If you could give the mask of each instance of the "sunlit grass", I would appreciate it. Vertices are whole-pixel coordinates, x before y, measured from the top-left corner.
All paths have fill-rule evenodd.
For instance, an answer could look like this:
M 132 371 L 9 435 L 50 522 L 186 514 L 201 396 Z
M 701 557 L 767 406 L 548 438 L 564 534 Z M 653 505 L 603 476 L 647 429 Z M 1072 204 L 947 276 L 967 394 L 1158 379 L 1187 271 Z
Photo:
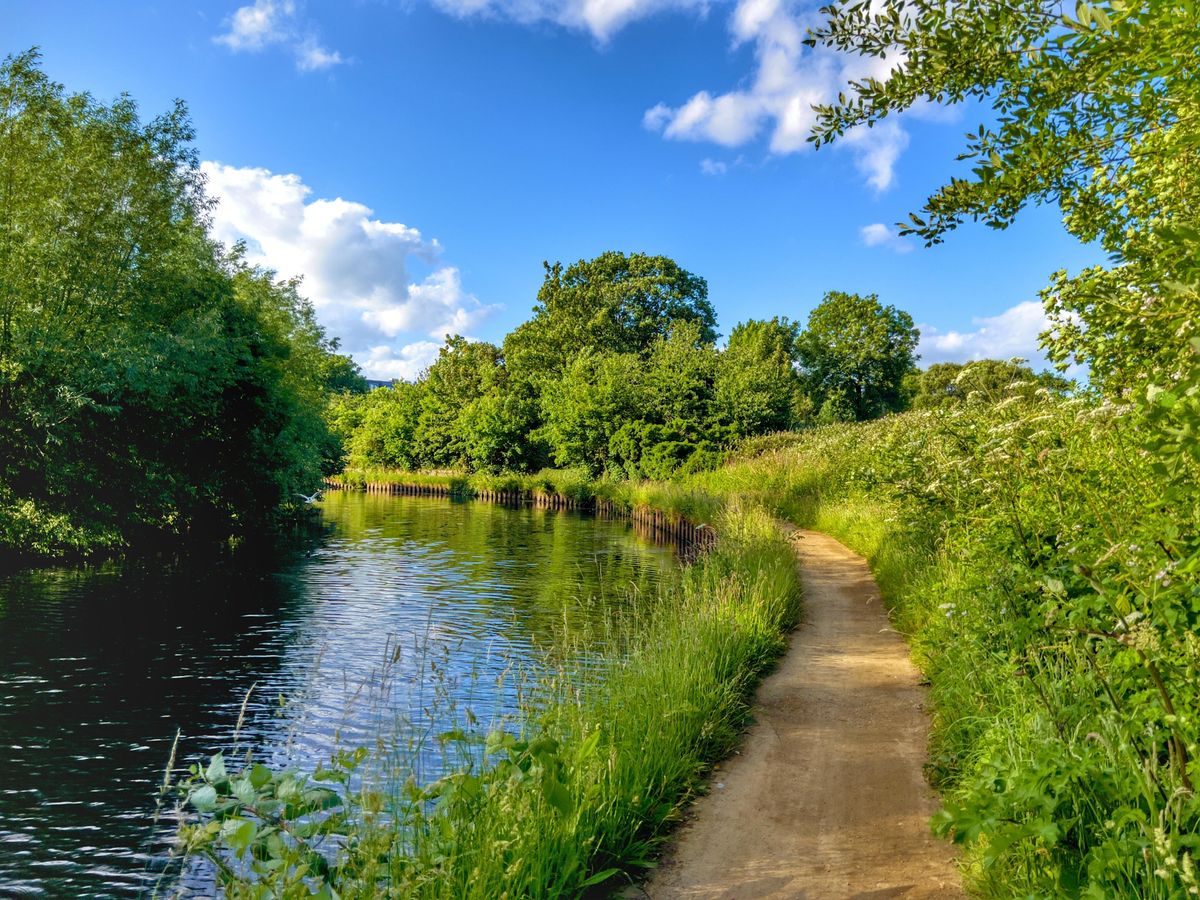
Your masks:
M 437 898 L 574 896 L 591 885 L 626 878 L 652 863 L 657 847 L 714 762 L 731 752 L 746 721 L 752 689 L 783 648 L 800 612 L 800 589 L 792 550 L 771 516 L 756 504 L 731 503 L 715 514 L 720 543 L 686 569 L 678 583 L 606 622 L 608 654 L 588 659 L 581 675 L 577 656 L 565 655 L 550 676 L 522 685 L 522 713 L 510 721 L 483 725 L 462 708 L 460 728 L 434 738 L 446 757 L 460 761 L 429 784 L 412 777 L 415 747 L 390 747 L 385 735 L 365 759 L 353 753 L 339 755 L 327 772 L 295 788 L 295 776 L 260 773 L 255 787 L 248 772 L 212 779 L 199 772 L 190 795 L 211 786 L 225 807 L 210 807 L 204 794 L 204 822 L 224 821 L 214 829 L 199 822 L 184 829 L 182 839 L 189 852 L 212 860 L 228 896 L 258 896 L 263 887 L 286 894 L 315 876 L 344 897 L 404 896 Z M 254 811 L 276 802 L 280 789 L 307 800 L 293 803 L 286 833 Z M 325 834 L 303 832 L 306 820 L 324 822 Z

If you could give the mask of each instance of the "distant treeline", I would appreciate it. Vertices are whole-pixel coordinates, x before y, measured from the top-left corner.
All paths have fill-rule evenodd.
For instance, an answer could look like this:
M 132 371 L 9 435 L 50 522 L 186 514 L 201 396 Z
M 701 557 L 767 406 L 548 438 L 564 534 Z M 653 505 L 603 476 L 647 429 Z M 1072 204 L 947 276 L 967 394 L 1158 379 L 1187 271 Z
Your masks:
M 207 199 L 192 143 L 193 129 L 183 105 L 144 124 L 128 96 L 106 106 L 87 95 L 71 95 L 45 76 L 33 51 L 0 63 L 0 551 L 48 555 L 110 550 L 184 534 L 225 537 L 270 525 L 298 492 L 318 485 L 322 472 L 337 468 L 341 446 L 325 425 L 324 411 L 330 391 L 366 388 L 352 362 L 337 352 L 294 285 L 246 264 L 239 247 L 228 253 L 208 236 Z
M 705 281 L 666 257 L 610 252 L 569 266 L 548 264 L 532 318 L 507 335 L 501 346 L 451 336 L 420 379 L 361 395 L 345 394 L 330 405 L 331 424 L 345 441 L 352 466 L 371 468 L 531 471 L 548 465 L 578 467 L 619 477 L 659 479 L 714 467 L 743 438 L 814 424 L 863 420 L 906 409 L 953 403 L 974 391 L 999 393 L 1017 381 L 1061 393 L 1070 386 L 1062 378 L 1008 362 L 986 361 L 972 365 L 938 364 L 923 372 L 916 369 L 918 333 L 909 315 L 870 296 L 830 292 L 803 325 L 785 318 L 747 321 L 734 326 L 723 349 L 717 346 L 717 323 Z

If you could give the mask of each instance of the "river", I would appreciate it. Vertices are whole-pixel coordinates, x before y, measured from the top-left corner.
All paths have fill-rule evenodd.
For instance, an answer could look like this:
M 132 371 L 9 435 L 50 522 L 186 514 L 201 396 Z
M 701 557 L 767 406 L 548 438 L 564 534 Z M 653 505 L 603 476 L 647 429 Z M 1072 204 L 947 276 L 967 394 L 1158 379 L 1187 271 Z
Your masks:
M 177 729 L 180 766 L 228 745 L 245 702 L 240 746 L 269 764 L 312 768 L 338 746 L 372 745 L 379 737 L 408 754 L 420 778 L 435 777 L 439 764 L 432 736 L 468 708 L 483 723 L 512 712 L 523 675 L 535 674 L 567 650 L 585 656 L 605 640 L 603 623 L 614 608 L 653 591 L 677 570 L 672 552 L 636 537 L 628 524 L 566 512 L 411 497 L 332 492 L 321 503 L 319 536 L 268 561 L 236 559 L 219 564 L 147 563 L 30 571 L 0 577 L 0 896 L 128 897 L 152 890 L 160 877 L 172 827 L 170 800 L 155 826 L 156 795 Z

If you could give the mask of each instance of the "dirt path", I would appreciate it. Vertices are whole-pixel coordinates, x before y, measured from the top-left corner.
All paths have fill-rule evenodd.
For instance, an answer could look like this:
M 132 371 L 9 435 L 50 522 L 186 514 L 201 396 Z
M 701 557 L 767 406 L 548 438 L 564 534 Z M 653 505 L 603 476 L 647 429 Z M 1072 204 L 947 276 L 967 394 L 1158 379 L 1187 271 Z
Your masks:
M 865 561 L 828 536 L 802 530 L 795 540 L 805 588 L 806 621 L 796 632 L 780 668 L 763 683 L 756 698 L 755 723 L 740 753 L 715 773 L 712 793 L 697 802 L 672 851 L 643 890 L 653 900 L 676 898 L 858 900 L 962 898 L 951 847 L 930 836 L 928 821 L 937 806 L 923 777 L 928 721 L 923 709 L 924 694 L 902 638 L 891 629 L 876 586 Z

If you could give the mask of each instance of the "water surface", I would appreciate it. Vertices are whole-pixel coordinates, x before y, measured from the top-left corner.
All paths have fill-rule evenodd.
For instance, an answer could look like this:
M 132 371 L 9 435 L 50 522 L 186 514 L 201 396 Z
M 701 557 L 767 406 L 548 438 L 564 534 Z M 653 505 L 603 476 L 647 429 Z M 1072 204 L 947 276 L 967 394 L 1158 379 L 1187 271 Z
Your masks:
M 426 778 L 437 774 L 436 742 L 422 739 L 447 727 L 451 707 L 468 708 L 483 722 L 513 709 L 522 671 L 536 671 L 554 657 L 566 636 L 586 648 L 604 640 L 604 612 L 670 577 L 676 567 L 670 552 L 635 537 L 628 525 L 562 512 L 410 497 L 333 493 L 322 502 L 323 538 L 268 565 L 240 560 L 219 565 L 138 563 L 97 569 L 24 572 L 0 578 L 0 895 L 129 896 L 151 889 L 160 870 L 169 815 L 151 835 L 157 789 L 178 728 L 180 763 L 228 746 L 244 701 L 247 709 L 241 744 L 266 761 L 312 767 L 336 746 L 371 744 L 379 736 L 428 749 L 416 757 Z

